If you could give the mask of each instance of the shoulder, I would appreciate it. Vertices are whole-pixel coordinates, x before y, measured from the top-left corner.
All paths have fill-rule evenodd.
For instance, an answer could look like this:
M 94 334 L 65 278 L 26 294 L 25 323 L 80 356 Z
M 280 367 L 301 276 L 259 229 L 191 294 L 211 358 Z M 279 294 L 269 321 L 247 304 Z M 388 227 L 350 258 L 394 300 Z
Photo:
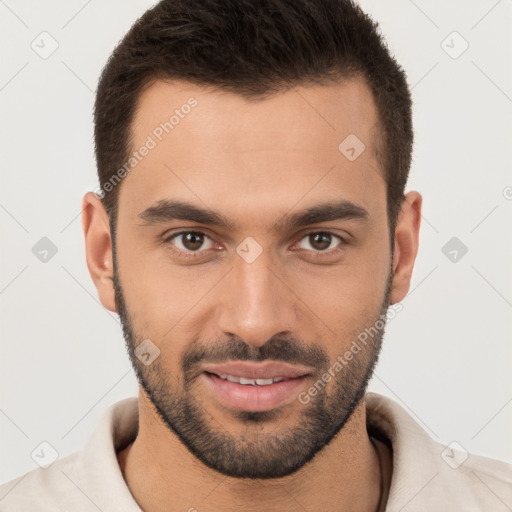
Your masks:
M 512 510 L 512 465 L 495 459 L 469 453 L 456 441 L 446 445 L 433 439 L 428 432 L 428 427 L 415 418 L 401 405 L 388 397 L 375 393 L 366 393 L 367 429 L 374 432 L 392 448 L 393 464 L 387 511 L 402 510 L 408 512 L 427 510 L 452 510 L 477 511 L 489 510 L 506 512 Z
M 38 468 L 28 472 L 0 486 L 0 511 L 7 512 L 25 510 L 31 510 L 43 512 L 53 512 L 65 509 L 61 508 L 72 504 L 74 496 L 77 490 L 70 475 L 80 452 L 76 452 L 54 462 L 48 468 Z M 66 503 L 62 502 L 65 495 L 72 502 Z
M 26 511 L 41 512 L 71 511 L 76 512 L 118 510 L 125 512 L 140 511 L 123 477 L 117 458 L 117 452 L 123 449 L 136 435 L 138 426 L 138 410 L 136 397 L 130 397 L 115 403 L 105 410 L 97 425 L 87 440 L 83 449 L 57 460 L 48 466 L 35 469 L 0 486 L 0 512 Z

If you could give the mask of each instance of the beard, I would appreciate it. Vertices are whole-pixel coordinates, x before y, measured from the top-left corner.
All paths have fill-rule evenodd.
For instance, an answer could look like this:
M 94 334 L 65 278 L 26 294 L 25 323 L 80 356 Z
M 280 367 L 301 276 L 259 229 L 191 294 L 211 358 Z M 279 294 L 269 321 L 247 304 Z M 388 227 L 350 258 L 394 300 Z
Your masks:
M 325 383 L 306 404 L 286 405 L 296 409 L 297 419 L 294 426 L 279 429 L 278 418 L 284 414 L 282 408 L 260 411 L 230 410 L 230 414 L 244 427 L 244 431 L 236 434 L 230 432 L 207 412 L 198 395 L 194 395 L 194 386 L 203 364 L 212 362 L 273 360 L 309 366 L 318 370 L 319 382 L 332 365 L 329 355 L 322 347 L 307 345 L 295 338 L 276 335 L 259 347 L 249 345 L 236 336 L 222 342 L 205 344 L 195 338 L 181 358 L 181 375 L 171 375 L 168 369 L 162 367 L 162 356 L 146 367 L 135 354 L 135 349 L 146 337 L 135 332 L 126 304 L 118 274 L 114 248 L 113 255 L 113 280 L 116 304 L 130 360 L 140 385 L 164 424 L 199 461 L 219 473 L 236 478 L 268 479 L 288 476 L 299 470 L 327 445 L 348 421 L 363 398 L 380 354 L 392 281 L 392 270 L 389 271 L 386 290 L 378 316 L 369 319 L 356 335 L 379 321 L 382 328 L 377 329 L 377 334 L 331 379 L 333 390 L 328 395 Z M 277 423 L 274 430 L 261 433 L 262 424 Z M 161 347 L 166 346 L 162 339 Z

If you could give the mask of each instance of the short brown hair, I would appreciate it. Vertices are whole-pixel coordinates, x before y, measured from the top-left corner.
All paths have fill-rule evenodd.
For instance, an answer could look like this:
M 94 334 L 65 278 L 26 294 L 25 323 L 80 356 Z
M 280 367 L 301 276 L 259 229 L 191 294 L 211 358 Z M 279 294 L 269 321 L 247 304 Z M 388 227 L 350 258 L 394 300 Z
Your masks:
M 405 73 L 390 53 L 376 23 L 353 0 L 161 0 L 138 19 L 117 46 L 103 69 L 98 85 L 94 110 L 96 159 L 102 200 L 114 230 L 116 221 L 119 186 L 104 187 L 129 157 L 131 150 L 131 126 L 138 99 L 143 89 L 157 79 L 181 79 L 194 84 L 215 86 L 250 99 L 263 99 L 273 93 L 303 84 L 363 76 L 373 92 L 379 115 L 379 139 L 375 148 L 380 158 L 387 185 L 387 208 L 391 242 L 393 247 L 396 220 L 402 203 L 412 157 L 413 134 L 410 93 Z

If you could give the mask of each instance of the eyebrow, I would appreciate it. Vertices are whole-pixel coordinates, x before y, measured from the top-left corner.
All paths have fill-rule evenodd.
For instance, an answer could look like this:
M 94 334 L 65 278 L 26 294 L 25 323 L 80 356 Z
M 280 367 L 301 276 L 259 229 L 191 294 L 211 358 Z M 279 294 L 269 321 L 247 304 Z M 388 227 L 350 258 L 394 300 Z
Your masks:
M 180 200 L 162 199 L 146 209 L 137 216 L 143 220 L 143 225 L 152 225 L 177 220 L 184 220 L 224 228 L 230 231 L 236 231 L 236 225 L 232 220 L 221 214 L 212 210 L 194 205 Z M 275 221 L 271 227 L 271 231 L 281 231 L 287 228 L 297 228 L 320 222 L 339 220 L 355 220 L 366 221 L 370 218 L 368 211 L 361 206 L 347 200 L 340 200 L 320 204 L 291 214 L 284 214 Z

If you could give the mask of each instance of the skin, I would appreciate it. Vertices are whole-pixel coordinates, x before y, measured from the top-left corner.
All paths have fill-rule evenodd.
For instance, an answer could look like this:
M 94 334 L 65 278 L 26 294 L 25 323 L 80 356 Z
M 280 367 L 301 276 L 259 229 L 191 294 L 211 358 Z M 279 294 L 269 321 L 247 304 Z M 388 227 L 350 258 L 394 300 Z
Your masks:
M 386 202 L 386 185 L 376 157 L 377 112 L 370 90 L 361 78 L 337 84 L 302 87 L 253 103 L 236 95 L 182 82 L 156 82 L 142 93 L 133 127 L 133 148 L 139 148 L 154 129 L 193 95 L 199 103 L 124 179 L 120 188 L 116 243 L 116 269 L 134 342 L 150 338 L 161 351 L 154 369 L 166 375 L 173 394 L 184 397 L 182 359 L 197 344 L 216 348 L 235 335 L 254 354 L 280 333 L 291 333 L 290 337 L 320 351 L 329 363 L 304 385 L 305 392 L 366 327 L 373 325 L 385 305 L 400 302 L 408 292 L 418 245 L 422 199 L 418 191 L 407 192 L 397 224 L 393 254 L 390 246 Z M 309 461 L 285 477 L 262 479 L 239 478 L 221 473 L 198 460 L 164 421 L 141 385 L 139 395 L 139 432 L 134 442 L 118 454 L 121 470 L 136 501 L 144 511 L 231 510 L 292 512 L 297 510 L 376 511 L 381 493 L 379 459 L 368 437 L 364 399 L 360 400 L 335 436 Z M 315 396 L 307 406 L 294 399 L 261 422 L 248 422 L 218 402 L 200 378 L 194 378 L 189 389 L 190 399 L 199 405 L 206 428 L 219 430 L 234 439 L 261 443 L 299 428 L 309 407 L 314 408 Z M 114 265 L 109 219 L 100 199 L 92 191 L 83 196 L 83 222 L 88 267 L 103 306 L 114 313 L 120 310 L 113 283 Z M 137 215 L 163 198 L 179 199 L 216 211 L 234 220 L 234 231 L 181 220 L 145 225 Z M 331 200 L 349 199 L 369 211 L 368 220 L 342 219 L 274 232 L 269 229 L 279 216 Z M 349 374 L 364 380 L 355 363 L 368 366 L 381 349 L 377 339 L 324 387 L 324 396 L 334 400 L 336 389 L 343 390 Z M 172 242 L 162 239 L 186 229 L 203 231 L 208 236 L 198 258 L 186 258 L 171 251 Z M 329 230 L 352 240 L 340 252 L 325 256 L 306 234 Z M 352 163 L 340 153 L 337 146 L 351 132 L 366 144 L 366 150 Z M 263 249 L 259 257 L 249 265 L 235 250 L 250 235 Z M 176 251 L 187 252 L 183 236 L 173 240 Z M 151 371 L 136 361 L 131 361 L 149 378 Z M 338 247 L 340 241 L 334 237 L 328 250 Z

